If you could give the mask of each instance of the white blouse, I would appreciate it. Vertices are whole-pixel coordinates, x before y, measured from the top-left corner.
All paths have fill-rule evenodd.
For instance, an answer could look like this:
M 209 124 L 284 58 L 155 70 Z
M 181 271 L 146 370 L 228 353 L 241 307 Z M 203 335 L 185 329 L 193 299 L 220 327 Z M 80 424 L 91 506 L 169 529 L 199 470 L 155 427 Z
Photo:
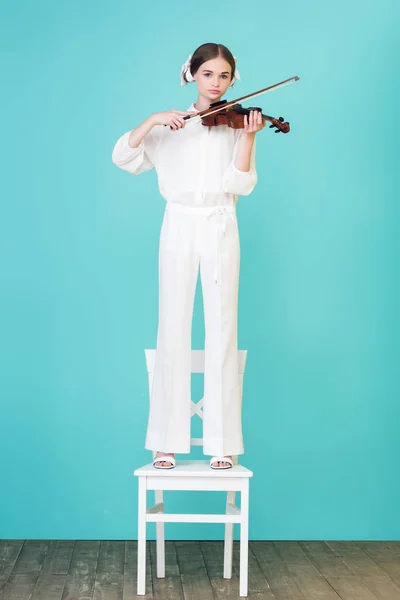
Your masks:
M 162 196 L 167 201 L 193 205 L 203 205 L 212 206 L 236 204 L 238 195 L 250 195 L 257 182 L 257 174 L 255 164 L 255 155 L 256 139 L 253 145 L 250 162 L 250 170 L 246 172 L 236 168 L 234 164 L 239 140 L 245 130 L 231 128 L 226 125 L 207 127 L 202 124 L 201 119 L 194 118 L 193 122 L 187 121 L 185 127 L 177 130 L 171 130 L 169 126 L 155 125 L 146 135 L 137 148 L 131 148 L 128 143 L 131 131 L 125 133 L 117 140 L 112 153 L 112 160 L 115 165 L 128 172 L 136 175 L 153 169 L 157 171 L 159 189 Z M 193 104 L 186 110 L 199 112 Z

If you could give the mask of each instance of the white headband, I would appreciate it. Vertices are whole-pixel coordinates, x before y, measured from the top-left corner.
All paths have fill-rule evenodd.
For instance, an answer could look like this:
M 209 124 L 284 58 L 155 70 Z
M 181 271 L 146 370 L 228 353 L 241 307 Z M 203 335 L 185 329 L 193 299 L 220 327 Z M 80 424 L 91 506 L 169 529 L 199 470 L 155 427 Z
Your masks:
M 185 85 L 189 82 L 195 81 L 190 71 L 190 66 L 191 62 L 192 54 L 190 54 L 186 62 L 182 66 L 180 75 L 181 81 L 181 86 Z M 235 70 L 230 86 L 234 87 L 233 86 L 236 80 L 236 79 L 240 80 L 240 75 L 238 70 L 235 65 Z M 234 57 L 235 63 L 237 63 L 237 59 L 238 58 Z M 184 75 L 186 75 L 187 81 L 184 79 Z

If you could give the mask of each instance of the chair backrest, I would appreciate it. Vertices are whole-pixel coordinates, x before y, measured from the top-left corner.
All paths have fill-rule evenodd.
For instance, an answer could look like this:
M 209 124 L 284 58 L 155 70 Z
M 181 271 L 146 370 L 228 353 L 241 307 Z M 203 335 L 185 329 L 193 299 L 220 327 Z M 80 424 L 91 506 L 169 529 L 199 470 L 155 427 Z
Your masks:
M 197 373 L 204 374 L 205 366 L 205 350 L 191 350 L 191 373 L 193 374 Z M 148 376 L 149 396 L 150 398 L 153 379 L 156 357 L 156 349 L 145 349 L 145 353 Z M 243 392 L 243 379 L 245 370 L 247 355 L 247 350 L 238 350 L 238 358 L 239 374 L 241 389 L 242 394 Z M 203 397 L 197 402 L 191 401 L 191 418 L 196 414 L 203 420 Z M 203 437 L 199 438 L 191 438 L 190 446 L 203 446 Z M 233 457 L 234 463 L 238 464 L 237 456 Z M 153 452 L 154 457 L 157 452 Z

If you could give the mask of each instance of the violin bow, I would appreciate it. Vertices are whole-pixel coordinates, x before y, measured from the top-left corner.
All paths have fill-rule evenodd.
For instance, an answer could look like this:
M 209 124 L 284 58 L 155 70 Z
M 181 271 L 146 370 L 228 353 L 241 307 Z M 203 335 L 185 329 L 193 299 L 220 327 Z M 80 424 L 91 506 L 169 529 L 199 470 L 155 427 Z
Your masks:
M 207 116 L 228 108 L 241 101 L 265 94 L 278 88 L 288 85 L 297 81 L 301 78 L 297 76 L 292 77 L 271 86 L 262 89 L 255 92 L 235 99 L 224 103 L 221 106 L 215 107 L 212 109 L 206 109 L 202 111 L 195 115 L 187 115 L 182 118 L 185 120 L 192 120 L 203 116 Z

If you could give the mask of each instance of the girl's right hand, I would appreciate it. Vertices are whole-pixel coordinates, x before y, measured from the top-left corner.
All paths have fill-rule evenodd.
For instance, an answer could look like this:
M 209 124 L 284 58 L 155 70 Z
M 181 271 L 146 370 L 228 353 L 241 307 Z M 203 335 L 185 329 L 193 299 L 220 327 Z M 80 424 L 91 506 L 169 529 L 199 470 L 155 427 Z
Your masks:
M 182 111 L 175 109 L 171 110 L 152 114 L 152 118 L 154 125 L 169 125 L 173 131 L 185 127 L 187 121 L 183 119 L 184 116 L 197 114 L 197 111 Z

